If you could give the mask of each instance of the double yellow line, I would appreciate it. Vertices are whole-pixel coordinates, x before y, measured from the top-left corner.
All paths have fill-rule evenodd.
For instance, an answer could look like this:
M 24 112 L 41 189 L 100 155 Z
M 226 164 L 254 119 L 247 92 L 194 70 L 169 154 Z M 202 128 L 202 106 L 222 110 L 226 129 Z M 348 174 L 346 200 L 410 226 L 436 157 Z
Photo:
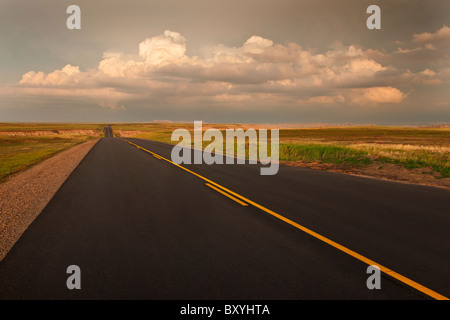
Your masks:
M 248 204 L 236 198 L 229 194 L 214 186 L 208 183 L 205 184 L 205 185 L 222 194 L 238 203 L 242 205 L 243 206 L 248 206 Z
M 421 292 L 437 300 L 449 300 L 448 298 L 390 269 L 381 265 L 376 262 L 361 255 L 305 227 L 271 210 L 248 199 L 202 176 L 153 152 L 146 149 L 125 139 L 119 138 L 122 140 L 152 155 L 161 160 L 164 160 L 192 174 L 205 181 L 207 186 L 224 195 L 244 206 L 251 205 L 302 231 L 355 258 L 369 265 L 375 265 L 384 273 Z

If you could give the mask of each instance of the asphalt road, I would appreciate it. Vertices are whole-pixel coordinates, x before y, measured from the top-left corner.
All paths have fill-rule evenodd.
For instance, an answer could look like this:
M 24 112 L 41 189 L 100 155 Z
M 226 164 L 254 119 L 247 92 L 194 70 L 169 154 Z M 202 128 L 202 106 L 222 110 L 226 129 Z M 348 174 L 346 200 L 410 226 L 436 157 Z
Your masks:
M 267 208 L 287 219 L 293 221 L 442 295 L 450 296 L 449 258 L 450 254 L 450 192 L 442 189 L 385 181 L 302 168 L 282 166 L 276 176 L 260 176 L 258 165 L 185 165 L 189 172 L 117 138 L 108 137 L 98 142 L 67 180 L 46 207 L 0 264 L 0 299 L 270 299 L 279 300 L 302 299 L 431 299 L 429 295 L 382 272 L 380 289 L 369 290 L 366 285 L 368 264 L 272 215 L 260 208 Z M 137 139 L 127 140 L 170 160 L 171 145 Z M 210 180 L 257 204 L 244 206 L 205 184 L 204 180 L 193 172 Z M 81 268 L 81 290 L 70 290 L 66 287 L 67 269 L 72 264 Z
M 107 138 L 112 138 L 113 136 L 113 131 L 111 127 L 112 126 L 106 125 L 108 126 L 105 126 L 103 130 L 104 134 L 104 137 Z

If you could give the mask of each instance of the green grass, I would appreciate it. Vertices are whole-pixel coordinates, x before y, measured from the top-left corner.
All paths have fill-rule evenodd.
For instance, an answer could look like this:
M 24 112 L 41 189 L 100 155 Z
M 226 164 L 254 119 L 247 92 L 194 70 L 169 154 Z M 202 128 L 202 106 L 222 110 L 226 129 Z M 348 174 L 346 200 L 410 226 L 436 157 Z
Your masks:
M 94 138 L 93 136 L 78 134 L 75 132 L 72 134 L 56 134 L 60 130 L 92 130 L 102 136 L 105 124 L 86 124 L 64 123 L 0 123 L 0 132 L 21 132 L 42 131 L 50 132 L 52 134 L 35 136 L 31 135 L 23 136 L 0 135 L 0 183 L 5 181 L 8 176 L 22 171 L 57 153 L 67 149 L 75 145 Z
M 106 124 L 92 124 L 58 123 L 0 123 L 0 132 L 13 131 L 45 131 L 68 130 L 95 130 L 101 133 L 103 129 Z
M 369 153 L 366 151 L 353 149 L 348 147 L 329 144 L 318 144 L 310 143 L 308 144 L 280 144 L 280 160 L 285 161 L 319 161 L 325 163 L 330 163 L 343 164 L 343 163 L 355 165 L 366 165 L 373 162 L 369 157 Z
M 448 154 L 446 155 L 439 155 L 423 154 L 414 158 L 396 159 L 395 158 L 381 157 L 378 162 L 385 163 L 391 163 L 395 164 L 400 165 L 408 169 L 428 168 L 431 167 L 433 171 L 440 174 L 440 178 L 450 178 L 450 171 L 449 158 Z
M 75 145 L 92 139 L 94 137 L 83 135 L 70 135 L 52 136 L 0 136 L 0 183 L 5 181 L 8 176 L 22 171 L 54 155 Z

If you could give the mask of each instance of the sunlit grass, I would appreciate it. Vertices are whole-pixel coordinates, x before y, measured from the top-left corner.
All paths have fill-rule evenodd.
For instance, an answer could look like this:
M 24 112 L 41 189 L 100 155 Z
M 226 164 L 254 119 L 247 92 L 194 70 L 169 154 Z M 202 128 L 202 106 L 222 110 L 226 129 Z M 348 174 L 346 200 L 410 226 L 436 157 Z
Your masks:
M 89 140 L 95 137 L 83 135 L 33 136 L 0 136 L 0 182 L 4 182 L 8 176 L 22 171 L 54 155 L 75 145 Z
M 69 130 L 95 130 L 101 133 L 103 129 L 106 124 L 92 124 L 86 123 L 88 124 L 62 123 L 0 123 L 0 132 L 15 131 L 46 131 Z
M 316 162 L 355 166 L 364 166 L 374 163 L 390 163 L 399 165 L 409 169 L 420 168 L 431 168 L 439 178 L 450 178 L 450 128 L 422 128 L 363 126 L 357 127 L 319 128 L 309 129 L 280 129 L 280 161 L 299 161 Z M 141 130 L 135 137 L 175 144 L 179 143 L 171 140 L 172 131 L 179 128 L 186 128 L 193 134 L 193 124 L 170 124 L 144 124 L 122 125 L 121 130 Z M 225 127 L 234 128 L 239 127 L 251 129 L 252 125 L 240 125 L 208 124 L 207 126 L 221 129 Z M 210 143 L 204 142 L 203 147 Z
M 308 143 L 304 144 L 280 144 L 280 160 L 285 161 L 319 161 L 325 163 L 333 163 L 340 164 L 344 163 L 351 164 L 370 164 L 372 162 L 367 151 L 354 149 L 344 146 L 329 144 L 321 144 Z

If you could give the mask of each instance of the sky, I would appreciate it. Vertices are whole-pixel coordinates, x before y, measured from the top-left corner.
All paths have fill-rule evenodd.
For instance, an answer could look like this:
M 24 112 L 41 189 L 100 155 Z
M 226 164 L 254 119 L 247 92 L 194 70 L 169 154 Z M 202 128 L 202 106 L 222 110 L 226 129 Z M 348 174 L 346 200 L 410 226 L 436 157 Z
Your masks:
M 43 0 L 37 1 L 15 0 L 0 0 L 0 121 L 97 122 L 146 122 L 162 120 L 249 123 L 348 123 L 394 125 L 426 125 L 436 123 L 450 123 L 450 0 L 417 1 L 413 0 L 313 0 L 126 0 Z M 365 23 L 370 16 L 365 10 L 373 3 L 381 8 L 381 30 L 369 30 Z M 66 8 L 77 4 L 81 10 L 81 30 L 68 30 Z

